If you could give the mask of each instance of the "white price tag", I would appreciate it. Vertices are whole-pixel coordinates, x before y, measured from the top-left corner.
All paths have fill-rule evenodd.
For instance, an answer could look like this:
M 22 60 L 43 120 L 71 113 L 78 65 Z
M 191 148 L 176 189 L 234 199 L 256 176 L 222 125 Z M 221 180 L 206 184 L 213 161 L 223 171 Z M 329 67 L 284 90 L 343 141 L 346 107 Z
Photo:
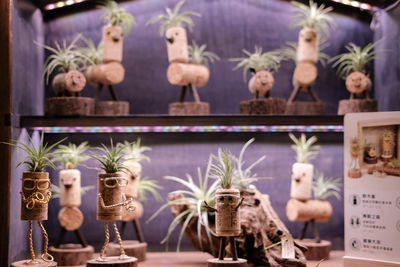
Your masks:
M 282 249 L 282 258 L 287 259 L 291 259 L 295 258 L 295 250 L 293 237 L 291 235 L 287 235 L 287 236 L 282 237 L 281 241 Z

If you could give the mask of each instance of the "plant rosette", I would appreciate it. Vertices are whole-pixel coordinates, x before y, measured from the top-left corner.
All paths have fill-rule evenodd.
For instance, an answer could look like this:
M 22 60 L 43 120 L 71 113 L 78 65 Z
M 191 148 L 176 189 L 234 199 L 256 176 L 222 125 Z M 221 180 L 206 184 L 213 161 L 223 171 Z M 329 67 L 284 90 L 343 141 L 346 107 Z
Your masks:
M 290 194 L 291 198 L 294 198 L 303 201 L 307 200 L 311 198 L 314 167 L 312 163 L 299 163 L 297 162 L 292 165 L 291 189 Z
M 241 231 L 240 218 L 240 214 L 238 210 L 238 206 L 240 202 L 240 191 L 237 189 L 228 189 L 220 188 L 215 193 L 215 200 L 217 212 L 215 213 L 216 231 L 217 236 L 224 237 L 235 236 L 239 236 Z
M 63 207 L 79 207 L 81 204 L 81 172 L 77 169 L 62 169 L 59 174 L 60 196 L 60 205 Z

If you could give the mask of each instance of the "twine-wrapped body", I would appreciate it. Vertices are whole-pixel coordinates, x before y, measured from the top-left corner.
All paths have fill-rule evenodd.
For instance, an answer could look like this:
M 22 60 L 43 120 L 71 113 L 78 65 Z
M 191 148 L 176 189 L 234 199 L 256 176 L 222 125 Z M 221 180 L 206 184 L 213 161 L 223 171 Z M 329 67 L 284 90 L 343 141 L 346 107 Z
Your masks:
M 108 221 L 112 221 L 121 220 L 122 216 L 122 206 L 120 205 L 113 207 L 103 207 L 101 202 L 103 201 L 105 206 L 115 205 L 121 203 L 123 200 L 123 194 L 122 189 L 119 185 L 114 188 L 110 188 L 106 187 L 102 179 L 109 178 L 116 178 L 121 176 L 115 173 L 98 173 L 98 186 L 97 209 L 97 220 Z
M 21 220 L 33 220 L 40 221 L 48 219 L 48 203 L 51 197 L 51 194 L 49 190 L 50 185 L 49 174 L 48 172 L 24 172 L 22 177 L 21 208 Z M 38 184 L 41 184 L 40 187 L 47 188 L 42 190 L 37 188 Z
M 215 207 L 217 210 L 216 215 L 216 233 L 218 237 L 236 236 L 240 235 L 241 226 L 240 225 L 240 217 L 237 208 L 240 201 L 240 194 L 239 190 L 235 189 L 220 189 L 216 191 L 215 198 Z

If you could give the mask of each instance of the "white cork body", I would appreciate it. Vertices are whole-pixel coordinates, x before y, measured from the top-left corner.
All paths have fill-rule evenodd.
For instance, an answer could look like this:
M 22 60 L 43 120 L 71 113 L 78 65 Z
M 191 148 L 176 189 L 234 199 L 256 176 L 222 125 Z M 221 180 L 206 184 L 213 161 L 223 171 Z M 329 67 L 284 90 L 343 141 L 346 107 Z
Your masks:
M 120 83 L 124 80 L 125 70 L 122 64 L 118 62 L 111 62 L 106 64 L 92 65 L 88 67 L 85 74 L 88 81 L 91 85 L 95 86 L 100 83 L 104 85 L 112 85 Z
M 86 79 L 83 73 L 79 71 L 75 70 L 72 70 L 67 73 L 60 73 L 56 75 L 53 79 L 52 83 L 52 87 L 55 93 L 57 94 L 62 93 L 65 91 L 67 91 L 71 93 L 75 93 L 79 92 L 83 90 L 86 84 Z
M 40 203 L 35 200 L 49 200 L 49 190 L 50 186 L 49 173 L 47 172 L 24 172 L 22 179 L 22 194 L 26 201 L 22 197 L 21 202 L 21 220 L 33 220 L 40 221 L 48 219 L 48 203 Z
M 101 205 L 101 197 L 104 202 L 104 205 L 107 206 L 113 205 L 121 203 L 123 200 L 122 194 L 123 196 L 122 188 L 117 183 L 114 188 L 110 188 L 105 185 L 106 182 L 105 179 L 110 178 L 115 178 L 122 177 L 118 174 L 114 173 L 107 174 L 109 173 L 98 173 L 98 185 L 97 208 L 97 220 L 108 221 L 112 221 L 121 220 L 122 216 L 122 207 L 120 206 L 110 208 L 106 208 Z
M 315 64 L 317 63 L 318 59 L 318 42 L 319 42 L 317 33 L 314 30 L 310 28 L 303 28 L 299 33 L 298 45 L 297 56 L 297 63 L 299 63 L 305 61 L 311 62 Z
M 181 27 L 170 27 L 166 32 L 166 39 L 167 47 L 168 59 L 170 63 L 177 62 L 184 63 L 188 63 L 189 61 L 188 47 L 187 34 L 185 29 Z
M 236 236 L 240 235 L 241 230 L 240 219 L 240 215 L 238 210 L 236 209 L 240 201 L 240 194 L 239 190 L 235 189 L 220 189 L 216 191 L 215 198 L 215 207 L 218 211 L 215 213 L 216 219 L 216 233 L 218 237 L 227 236 Z
M 306 163 L 294 163 L 292 167 L 291 190 L 290 194 L 291 198 L 297 199 L 303 201 L 309 200 L 311 198 L 312 190 L 312 186 L 313 174 L 314 168 L 312 164 Z
M 346 78 L 346 82 L 345 82 L 347 90 L 352 93 L 355 94 L 360 94 L 367 90 L 369 90 L 371 85 L 371 80 L 364 74 L 360 72 L 351 72 Z
M 270 72 L 265 70 L 261 70 L 256 73 L 249 81 L 248 86 L 249 91 L 253 94 L 257 94 L 257 91 L 259 96 L 264 95 L 269 91 L 270 91 L 274 84 L 274 78 Z
M 60 206 L 65 207 L 79 207 L 81 204 L 81 172 L 76 169 L 65 169 L 60 171 L 59 176 L 60 198 Z
M 175 63 L 171 63 L 167 70 L 167 78 L 170 83 L 174 85 L 179 85 L 186 86 L 190 84 L 194 85 L 198 87 L 201 87 L 206 85 L 209 79 L 210 75 L 209 69 L 203 65 L 193 64 Z
M 103 62 L 106 63 L 114 61 L 118 62 L 122 62 L 123 48 L 123 32 L 121 27 L 119 26 L 112 26 L 108 25 L 110 26 L 104 26 L 103 29 L 102 41 L 103 45 Z
M 136 200 L 138 193 L 138 188 L 140 180 L 142 173 L 142 168 L 141 164 L 137 161 L 133 160 L 128 160 L 123 163 L 124 165 L 129 171 L 127 171 L 121 172 L 121 176 L 125 177 L 128 179 L 128 183 L 126 187 L 124 188 L 124 192 L 127 197 L 132 197 Z

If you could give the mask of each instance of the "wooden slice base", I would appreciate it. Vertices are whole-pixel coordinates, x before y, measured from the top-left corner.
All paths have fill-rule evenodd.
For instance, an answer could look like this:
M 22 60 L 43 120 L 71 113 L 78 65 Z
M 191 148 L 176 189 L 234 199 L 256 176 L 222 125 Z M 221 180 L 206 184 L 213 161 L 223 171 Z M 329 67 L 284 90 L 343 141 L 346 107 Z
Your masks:
M 361 170 L 360 169 L 356 170 L 351 170 L 351 168 L 348 172 L 348 176 L 351 178 L 361 178 L 362 176 Z
M 288 115 L 321 115 L 325 113 L 325 104 L 321 102 L 312 102 L 300 101 L 296 101 L 291 103 L 287 103 L 286 108 L 285 114 Z
M 169 104 L 169 115 L 209 115 L 210 113 L 210 108 L 209 103 L 203 102 L 175 102 Z
M 343 115 L 347 113 L 366 112 L 376 112 L 378 109 L 378 105 L 376 100 L 374 99 L 347 99 L 345 100 L 340 100 L 339 103 L 338 111 L 338 115 Z
M 108 257 L 107 256 L 106 261 L 102 262 L 101 261 L 97 261 L 97 259 L 88 260 L 86 266 L 89 267 L 136 267 L 138 266 L 137 259 L 132 257 L 128 259 L 122 260 L 119 259 L 119 256 L 114 256 L 116 257 Z
M 316 244 L 315 240 L 309 239 L 304 239 L 302 240 L 295 240 L 297 243 L 305 247 L 308 249 L 304 254 L 307 260 L 318 260 L 325 259 L 325 260 L 329 259 L 329 255 L 332 248 L 332 245 L 330 241 L 325 240 L 321 240 L 321 242 Z
M 286 109 L 286 102 L 284 99 L 280 98 L 262 98 L 260 99 L 254 99 L 240 102 L 240 114 L 248 115 L 259 114 L 270 114 L 275 115 L 284 114 Z
M 140 243 L 139 241 L 135 240 L 125 240 L 122 242 L 126 255 L 137 258 L 138 262 L 140 262 L 146 260 L 147 244 L 146 242 Z M 118 243 L 112 242 L 114 243 L 110 243 L 106 250 L 106 255 L 109 256 L 119 256 L 120 254 L 120 248 Z
M 13 262 L 11 265 L 11 267 L 25 267 L 29 266 L 36 267 L 52 267 L 57 266 L 57 262 L 53 261 L 54 262 L 45 262 L 42 260 L 38 260 L 38 263 L 33 265 L 28 265 L 25 263 L 29 260 L 27 258 L 26 260 L 16 261 L 18 262 Z
M 93 115 L 95 110 L 95 103 L 94 99 L 86 97 L 54 97 L 46 99 L 45 104 L 45 114 L 49 116 L 80 116 Z
M 49 248 L 49 253 L 54 256 L 54 260 L 58 262 L 58 266 L 72 266 L 85 265 L 87 261 L 93 258 L 94 248 L 91 246 L 83 247 L 79 244 L 64 244 L 57 248 L 53 247 L 53 246 Z
M 224 260 L 220 260 L 217 258 L 213 258 L 215 259 L 209 259 L 207 262 L 207 267 L 219 267 L 223 266 L 228 267 L 246 267 L 247 265 L 247 260 L 239 258 L 238 260 L 234 261 L 233 262 L 232 258 L 225 258 Z
M 97 101 L 95 104 L 95 115 L 112 116 L 122 116 L 129 115 L 129 102 L 125 101 Z

